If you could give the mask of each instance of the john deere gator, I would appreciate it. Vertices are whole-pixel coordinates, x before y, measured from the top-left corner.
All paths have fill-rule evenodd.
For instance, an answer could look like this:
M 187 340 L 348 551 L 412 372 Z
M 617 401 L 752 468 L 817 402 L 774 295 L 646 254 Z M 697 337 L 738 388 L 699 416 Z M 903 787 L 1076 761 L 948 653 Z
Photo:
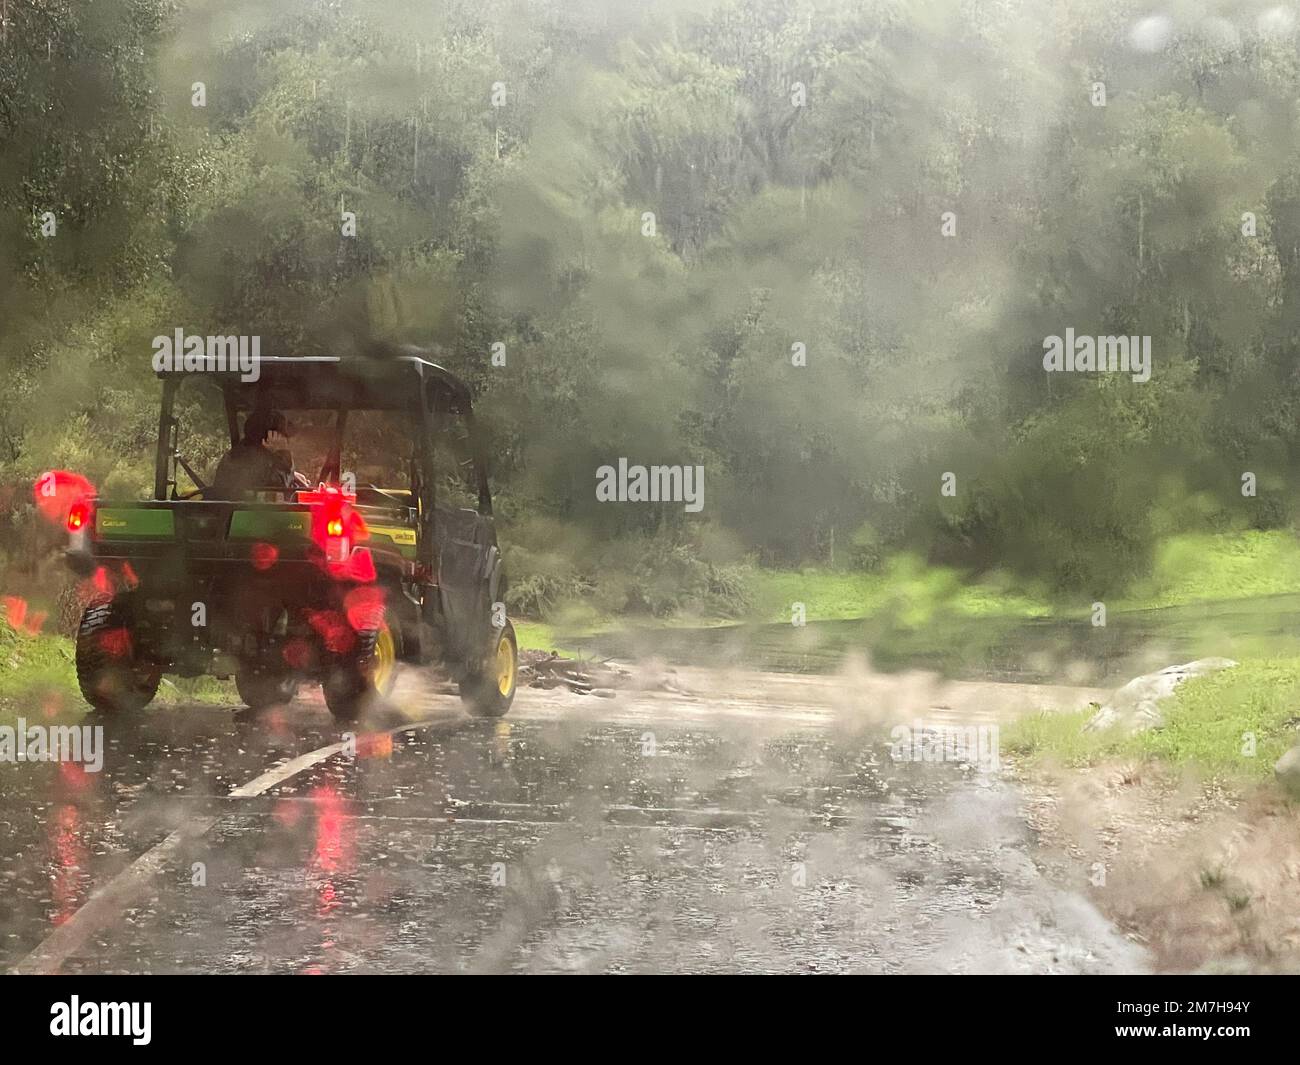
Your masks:
M 494 523 L 484 450 L 465 384 L 418 349 L 401 348 L 366 357 L 263 357 L 256 381 L 243 380 L 238 373 L 162 371 L 153 497 L 139 502 L 88 496 L 68 508 L 69 562 L 96 592 L 80 620 L 75 660 L 81 692 L 94 709 L 107 712 L 137 710 L 153 700 L 162 676 L 233 675 L 241 698 L 254 709 L 290 700 L 303 682 L 320 682 L 329 711 L 345 721 L 391 690 L 399 662 L 438 666 L 455 679 L 467 710 L 482 717 L 502 716 L 515 696 L 517 640 L 504 608 L 505 581 Z M 241 445 L 242 429 L 255 416 L 282 426 L 290 446 L 283 460 L 295 470 L 292 480 L 251 486 L 229 499 L 204 477 L 204 437 L 181 422 L 218 426 L 219 442 L 206 441 L 207 459 Z

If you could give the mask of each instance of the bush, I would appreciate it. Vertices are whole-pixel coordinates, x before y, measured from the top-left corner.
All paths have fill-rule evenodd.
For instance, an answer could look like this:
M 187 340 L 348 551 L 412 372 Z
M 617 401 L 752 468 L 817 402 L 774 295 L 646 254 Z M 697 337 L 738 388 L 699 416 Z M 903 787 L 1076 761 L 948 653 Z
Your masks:
M 518 617 L 540 619 L 548 617 L 558 608 L 569 602 L 582 599 L 590 595 L 593 589 L 591 583 L 578 575 L 560 576 L 537 573 L 532 573 L 519 578 L 512 577 L 508 585 L 505 601 L 509 613 Z
M 884 557 L 884 545 L 882 537 L 871 523 L 866 522 L 859 527 L 850 539 L 849 552 L 850 562 L 853 568 L 866 571 L 875 571 L 881 564 Z
M 546 518 L 520 521 L 505 552 L 509 583 L 505 601 L 514 616 L 552 620 L 568 606 L 580 603 L 598 615 L 647 614 L 661 618 L 685 611 L 696 615 L 734 617 L 745 613 L 752 604 L 751 573 L 748 563 L 735 561 L 724 545 L 707 541 L 703 544 L 673 541 L 665 535 L 592 542 L 578 530 L 570 530 Z
M 652 541 L 627 582 L 627 594 L 623 610 L 632 613 L 647 613 L 660 617 L 682 612 L 704 615 L 735 616 L 745 611 L 752 601 L 747 567 L 741 564 L 717 565 L 702 560 L 692 545 L 682 544 L 666 545 Z

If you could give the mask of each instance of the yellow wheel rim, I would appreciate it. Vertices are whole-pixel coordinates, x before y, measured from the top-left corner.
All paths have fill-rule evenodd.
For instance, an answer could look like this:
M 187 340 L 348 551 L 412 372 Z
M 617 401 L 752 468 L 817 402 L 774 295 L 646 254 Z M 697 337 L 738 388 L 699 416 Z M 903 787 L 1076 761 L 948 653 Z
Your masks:
M 385 693 L 391 683 L 396 669 L 396 651 L 394 638 L 388 625 L 384 624 L 376 637 L 374 683 L 377 690 Z
M 510 695 L 515 683 L 515 671 L 516 667 L 514 649 L 508 637 L 503 634 L 499 640 L 496 657 L 498 691 L 503 696 Z

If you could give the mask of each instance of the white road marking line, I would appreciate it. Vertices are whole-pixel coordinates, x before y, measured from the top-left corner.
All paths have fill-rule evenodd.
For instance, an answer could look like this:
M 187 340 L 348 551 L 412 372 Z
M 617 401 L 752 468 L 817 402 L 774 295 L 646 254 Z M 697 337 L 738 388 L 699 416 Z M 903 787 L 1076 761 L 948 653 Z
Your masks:
M 93 893 L 79 909 L 11 970 L 13 975 L 46 975 L 52 973 L 94 933 L 118 917 L 131 900 L 164 868 L 167 861 L 185 841 L 202 836 L 218 821 L 216 817 L 192 818 L 184 827 L 173 832 Z
M 346 744 L 339 742 L 315 750 L 292 759 L 280 766 L 262 773 L 251 781 L 231 791 L 230 795 L 234 797 L 253 797 L 261 794 L 292 776 L 323 761 L 344 750 Z
M 191 818 L 98 889 L 62 924 L 10 970 L 13 975 L 39 975 L 53 973 L 95 933 L 113 921 L 137 894 L 149 884 L 183 843 L 202 837 L 221 819 L 218 815 Z M 323 762 L 344 750 L 346 744 L 339 742 L 305 753 L 263 773 L 230 793 L 234 797 L 248 798 L 260 795 L 293 776 Z M 369 735 L 394 734 L 441 722 L 431 720 L 405 724 Z

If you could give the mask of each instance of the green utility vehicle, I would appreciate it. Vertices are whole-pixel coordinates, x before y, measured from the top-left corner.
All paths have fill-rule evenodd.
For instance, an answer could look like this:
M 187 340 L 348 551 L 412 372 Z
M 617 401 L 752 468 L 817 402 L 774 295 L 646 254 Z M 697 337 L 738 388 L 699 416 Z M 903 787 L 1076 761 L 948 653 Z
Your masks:
M 491 718 L 505 714 L 515 694 L 518 644 L 503 605 L 505 582 L 493 519 L 484 451 L 465 384 L 417 349 L 401 348 L 366 357 L 261 358 L 257 380 L 245 380 L 237 373 L 163 371 L 153 499 L 133 503 L 89 497 L 70 511 L 68 561 L 99 592 L 82 615 L 75 647 L 80 691 L 98 711 L 138 710 L 155 696 L 162 674 L 234 676 L 241 698 L 254 709 L 287 702 L 304 682 L 321 682 L 328 707 L 338 719 L 354 719 L 369 701 L 390 692 L 399 662 L 438 665 L 455 680 L 469 712 Z M 249 488 L 227 499 L 195 469 L 229 446 L 233 455 L 251 415 L 282 427 L 289 447 L 281 460 L 293 477 Z M 211 430 L 204 455 L 202 433 L 182 439 L 182 421 L 205 422 Z

